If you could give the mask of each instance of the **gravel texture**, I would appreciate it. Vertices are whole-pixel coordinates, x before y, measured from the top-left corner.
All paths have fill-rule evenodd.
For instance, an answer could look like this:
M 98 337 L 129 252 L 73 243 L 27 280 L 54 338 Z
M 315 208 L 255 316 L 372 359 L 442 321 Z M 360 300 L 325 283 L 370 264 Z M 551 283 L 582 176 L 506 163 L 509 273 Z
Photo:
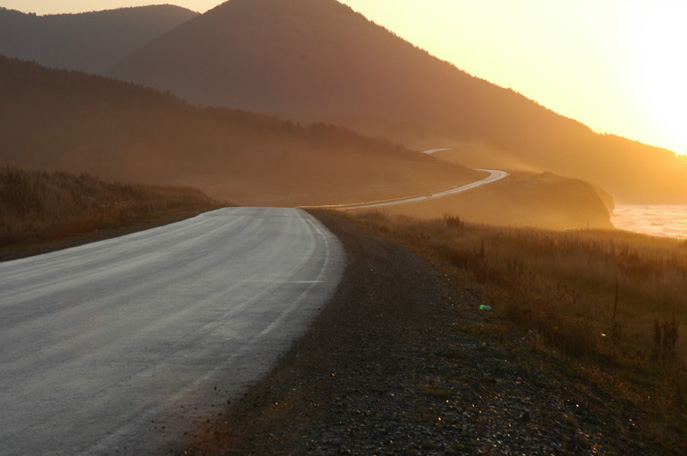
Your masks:
M 337 293 L 310 330 L 282 360 L 274 371 L 222 414 L 207 420 L 192 434 L 193 440 L 181 454 L 208 455 L 231 454 L 260 455 L 469 455 L 473 454 L 544 455 L 621 455 L 679 454 L 669 442 L 647 442 L 644 432 L 647 420 L 629 404 L 616 402 L 599 387 L 577 375 L 566 359 L 539 351 L 535 335 L 506 330 L 495 313 L 478 310 L 483 302 L 479 294 L 406 250 L 366 232 L 349 221 L 324 213 L 315 213 L 342 241 L 348 254 L 347 271 Z

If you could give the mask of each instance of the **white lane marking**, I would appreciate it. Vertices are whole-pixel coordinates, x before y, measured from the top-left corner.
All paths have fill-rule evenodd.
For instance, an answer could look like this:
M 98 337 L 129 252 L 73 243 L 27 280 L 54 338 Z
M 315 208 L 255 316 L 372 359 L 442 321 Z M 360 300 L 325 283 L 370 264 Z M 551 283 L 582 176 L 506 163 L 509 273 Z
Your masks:
M 329 237 L 316 220 L 303 211 L 299 211 L 301 217 L 316 234 L 322 238 L 325 251 L 316 279 L 311 281 L 301 281 L 310 285 L 266 327 L 260 332 L 247 341 L 225 361 L 217 364 L 213 369 L 184 388 L 179 390 L 162 404 L 149 409 L 137 419 L 124 425 L 106 437 L 97 442 L 90 448 L 78 454 L 80 456 L 87 456 L 98 454 L 107 449 L 114 447 L 116 443 L 135 430 L 143 428 L 146 423 L 166 409 L 172 409 L 174 404 L 178 402 L 192 391 L 197 390 L 202 384 L 206 383 L 221 371 L 225 371 L 262 342 L 273 330 L 281 325 L 293 314 L 308 295 L 312 292 L 315 285 L 324 282 L 324 278 L 334 266 L 333 261 L 332 249 Z M 314 242 L 313 247 L 308 254 L 309 259 L 314 253 Z M 338 249 L 342 255 L 344 250 Z
M 38 307 L 45 308 L 49 315 L 34 315 L 50 323 L 42 331 L 48 343 L 26 348 L 35 355 L 32 359 L 50 368 L 56 385 L 74 403 L 88 394 L 83 389 L 95 383 L 97 401 L 89 401 L 83 416 L 100 415 L 109 398 L 100 392 L 130 388 L 133 376 L 151 383 L 174 362 L 184 362 L 178 377 L 185 377 L 171 393 L 154 400 L 138 396 L 126 399 L 135 414 L 109 423 L 100 420 L 98 427 L 111 426 L 107 433 L 91 432 L 95 439 L 77 438 L 68 441 L 74 454 L 101 454 L 128 440 L 146 446 L 159 437 L 151 435 L 147 441 L 137 442 L 153 417 L 156 423 L 170 410 L 168 406 L 182 400 L 205 400 L 196 394 L 212 379 L 228 377 L 222 369 L 238 372 L 236 387 L 245 386 L 249 380 L 243 363 L 259 357 L 262 368 L 276 359 L 274 354 L 262 354 L 261 349 L 270 346 L 283 350 L 314 316 L 335 289 L 343 271 L 343 251 L 336 238 L 319 225 L 309 214 L 291 209 L 236 209 L 236 221 L 247 218 L 250 223 L 236 223 L 222 211 L 204 217 L 208 224 L 186 232 L 185 236 L 194 240 L 189 244 L 163 230 L 155 232 L 164 242 L 148 241 L 128 249 L 116 244 L 124 239 L 108 242 L 106 252 L 92 246 L 85 250 L 70 251 L 69 255 L 83 254 L 95 256 L 97 265 L 105 261 L 105 253 L 121 257 L 124 252 L 148 256 L 151 250 L 160 254 L 165 261 L 142 262 L 130 259 L 136 267 L 146 267 L 138 274 L 124 272 L 123 278 L 132 279 L 133 288 L 124 284 L 115 291 L 103 289 L 100 282 L 89 280 L 75 285 L 66 279 L 68 292 L 59 291 L 74 302 L 69 306 L 55 305 L 56 293 L 48 293 L 49 301 L 38 293 Z M 50 267 L 33 267 L 56 256 L 49 255 L 26 262 L 6 263 L 0 271 L 26 267 L 23 273 L 14 274 L 14 286 L 45 285 L 45 277 L 53 278 L 55 267 L 77 275 L 90 268 L 95 263 L 73 270 L 64 266 L 83 265 L 85 260 L 58 261 Z M 240 327 L 235 316 L 240 308 L 249 309 L 249 325 L 256 329 L 231 350 L 223 352 L 196 376 L 188 376 L 184 370 L 197 369 L 196 352 L 206 359 L 209 355 L 196 347 L 200 336 L 208 334 L 210 344 L 226 346 Z M 77 391 L 69 391 L 69 370 L 74 356 L 105 365 L 106 370 L 114 370 L 113 364 L 126 363 L 126 372 L 113 380 L 105 375 L 83 377 Z M 18 293 L 11 299 L 0 292 L 0 308 L 16 311 L 17 325 L 2 321 L 9 332 L 32 325 L 33 304 L 17 305 Z M 174 345 L 157 367 L 150 364 L 149 356 L 157 345 L 169 343 L 172 338 L 158 340 L 151 338 L 169 327 L 176 332 L 172 333 Z M 52 414 L 32 424 L 33 434 L 41 441 L 62 439 L 58 434 L 42 434 L 43 429 L 55 427 L 49 422 L 67 410 L 56 404 Z M 23 431 L 28 418 L 0 431 L 0 440 L 17 450 L 23 444 L 13 437 Z M 125 348 L 132 345 L 145 349 L 139 357 L 122 356 L 106 343 L 112 341 Z M 25 358 L 12 355 L 6 350 L 0 352 L 4 358 L 0 370 L 19 367 Z M 248 267 L 243 259 L 256 257 L 260 246 L 271 240 L 261 263 Z M 248 241 L 235 248 L 231 246 L 238 236 L 234 229 L 225 234 L 217 230 L 218 226 L 237 228 Z M 266 310 L 270 291 L 275 291 L 272 313 L 258 324 L 251 323 Z M 55 390 L 44 391 L 31 383 L 15 395 L 37 392 L 53 397 Z M 120 316 L 146 309 L 145 317 L 119 323 Z M 256 283 L 262 275 L 266 280 L 251 291 L 238 293 L 239 284 Z M 143 298 L 135 294 L 141 281 L 156 288 Z M 52 341 L 68 336 L 67 349 L 54 351 Z M 52 323 L 52 310 L 65 320 L 71 323 L 66 328 Z M 43 444 L 22 454 L 44 454 L 51 449 Z M 187 334 L 168 323 L 182 320 L 191 333 Z M 197 314 L 207 301 L 222 301 L 208 307 L 205 317 Z M 259 219 L 271 219 L 270 230 L 255 225 Z M 170 299 L 181 301 L 172 314 L 167 312 Z M 152 318 L 154 324 L 149 331 L 139 326 Z M 239 264 L 237 274 L 230 274 L 229 264 Z M 98 307 L 94 312 L 84 306 L 94 300 Z M 174 273 L 174 267 L 183 265 L 191 270 Z M 24 407 L 5 401 L 18 413 Z M 121 337 L 107 333 L 124 328 Z M 1 289 L 5 290 L 5 276 L 0 274 Z M 286 263 L 287 270 L 279 269 L 277 264 Z M 9 334 L 0 330 L 4 343 Z M 94 322 L 84 320 L 92 317 L 102 319 Z M 51 286 L 61 288 L 59 280 Z M 82 337 L 78 330 L 93 338 Z M 0 382 L 0 389 L 10 385 Z M 115 266 L 112 272 L 122 272 Z M 173 295 L 158 295 L 158 291 Z

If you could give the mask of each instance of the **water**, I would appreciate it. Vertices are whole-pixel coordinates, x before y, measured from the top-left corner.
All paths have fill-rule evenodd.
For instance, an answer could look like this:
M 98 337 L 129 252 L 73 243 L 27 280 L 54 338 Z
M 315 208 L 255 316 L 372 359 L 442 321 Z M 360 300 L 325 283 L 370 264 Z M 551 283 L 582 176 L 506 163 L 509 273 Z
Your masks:
M 612 218 L 612 222 L 616 228 L 661 237 L 670 237 L 680 239 L 687 239 L 687 206 L 649 205 L 617 205 Z

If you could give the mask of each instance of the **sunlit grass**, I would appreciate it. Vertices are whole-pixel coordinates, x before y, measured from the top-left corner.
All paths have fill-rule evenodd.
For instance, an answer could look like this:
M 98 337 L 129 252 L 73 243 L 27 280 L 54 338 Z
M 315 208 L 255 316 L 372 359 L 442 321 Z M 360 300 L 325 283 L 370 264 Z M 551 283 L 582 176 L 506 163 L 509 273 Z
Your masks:
M 84 174 L 77 176 L 65 173 L 53 173 L 31 172 L 9 167 L 0 168 L 0 247 L 5 248 L 24 244 L 54 241 L 89 232 L 123 226 L 151 220 L 176 212 L 187 210 L 208 210 L 219 205 L 196 190 L 191 189 L 139 186 L 104 182 L 96 177 Z
M 401 217 L 390 217 L 376 210 L 358 215 L 355 220 L 370 230 L 405 245 L 459 278 L 465 286 L 477 289 L 498 315 L 527 334 L 535 349 L 558 354 L 570 358 L 590 378 L 623 399 L 629 400 L 644 410 L 659 416 L 659 421 L 674 427 L 684 434 L 687 430 L 687 385 L 685 381 L 687 350 L 687 242 L 609 230 L 579 230 L 558 232 L 527 228 L 504 228 L 463 223 L 458 216 L 447 216 L 442 220 L 422 221 Z

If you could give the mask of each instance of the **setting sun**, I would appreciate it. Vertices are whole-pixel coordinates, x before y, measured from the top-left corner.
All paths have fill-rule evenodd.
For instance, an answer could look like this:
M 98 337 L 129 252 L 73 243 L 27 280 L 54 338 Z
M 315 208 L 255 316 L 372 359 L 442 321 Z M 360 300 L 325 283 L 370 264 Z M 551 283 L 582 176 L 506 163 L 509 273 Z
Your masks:
M 641 28 L 637 37 L 638 45 L 638 71 L 642 85 L 641 96 L 652 121 L 650 125 L 654 140 L 657 144 L 662 140 L 675 145 L 675 149 L 679 152 L 687 154 L 687 90 L 686 86 L 687 76 L 687 63 L 680 49 L 687 41 L 687 30 L 684 26 L 684 20 L 687 16 L 687 4 L 680 2 L 671 2 L 663 4 L 653 4 L 647 6 Z
M 687 35 L 683 22 L 687 14 L 687 4 L 670 0 L 626 2 L 617 0 L 601 2 L 588 0 L 561 3 L 542 0 L 527 0 L 520 2 L 497 0 L 459 2 L 439 1 L 429 4 L 418 0 L 405 0 L 402 8 L 398 1 L 382 0 L 371 2 L 360 0 L 344 0 L 350 6 L 404 37 L 471 74 L 513 89 L 566 116 L 577 119 L 597 131 L 612 133 L 687 154 L 687 85 L 687 64 L 682 57 Z

